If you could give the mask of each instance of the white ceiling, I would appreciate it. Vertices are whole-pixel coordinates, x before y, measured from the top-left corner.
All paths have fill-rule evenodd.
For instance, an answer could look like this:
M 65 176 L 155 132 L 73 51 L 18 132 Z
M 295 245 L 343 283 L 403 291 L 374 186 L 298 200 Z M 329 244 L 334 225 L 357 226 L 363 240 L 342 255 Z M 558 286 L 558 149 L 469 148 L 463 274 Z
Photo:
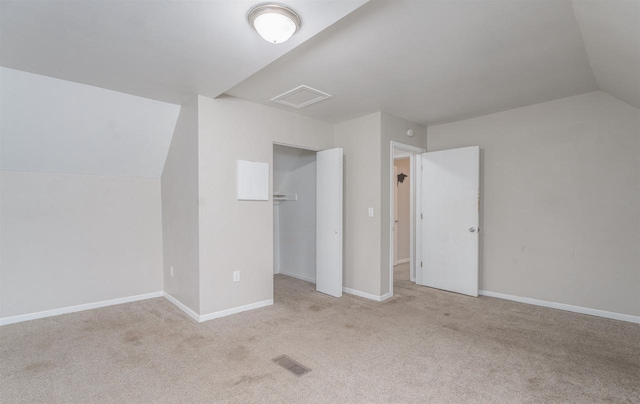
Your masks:
M 2 50 L 0 64 L 5 67 L 96 86 L 153 99 L 180 104 L 195 94 L 215 97 L 305 41 L 365 3 L 367 0 L 314 1 L 302 0 L 288 0 L 287 4 L 296 10 L 302 17 L 302 28 L 288 43 L 271 45 L 259 37 L 247 23 L 247 11 L 259 1 L 26 1 L 4 1 L 0 3 L 0 46 Z
M 246 13 L 258 1 L 5 1 L 0 1 L 0 64 L 11 69 L 1 68 L 1 167 L 5 169 L 157 177 L 161 173 L 179 108 L 156 100 L 179 104 L 199 93 L 213 98 L 224 92 L 256 102 L 334 123 L 381 110 L 427 126 L 467 118 L 601 89 L 640 108 L 640 1 L 436 1 L 294 0 L 286 2 L 302 15 L 302 30 L 288 42 L 275 46 L 262 40 L 246 23 Z M 270 98 L 303 84 L 328 92 L 333 98 L 298 110 L 272 103 Z
M 161 175 L 179 112 L 180 106 L 90 86 L 0 67 L 0 108 L 2 115 L 0 122 L 0 168 L 10 170 L 98 175 L 157 177 Z
M 640 1 L 574 1 L 573 5 L 576 17 L 581 29 L 590 64 L 600 89 L 640 109 Z
M 430 125 L 482 115 L 597 90 L 599 86 L 624 100 L 632 100 L 637 93 L 638 63 L 624 58 L 637 52 L 638 36 L 628 37 L 638 31 L 637 13 L 638 1 L 621 7 L 632 16 L 621 16 L 607 9 L 619 6 L 605 2 L 576 7 L 590 23 L 581 32 L 571 1 L 375 1 L 367 4 L 227 92 L 231 95 L 283 109 L 289 108 L 270 103 L 270 98 L 297 86 L 305 84 L 333 95 L 332 99 L 292 112 L 331 122 L 337 122 L 381 110 L 421 124 Z M 592 53 L 588 56 L 584 45 L 583 33 Z M 614 28 L 620 16 L 623 27 Z M 614 65 L 609 65 L 610 59 L 617 59 Z M 616 34 L 602 35 L 611 30 Z

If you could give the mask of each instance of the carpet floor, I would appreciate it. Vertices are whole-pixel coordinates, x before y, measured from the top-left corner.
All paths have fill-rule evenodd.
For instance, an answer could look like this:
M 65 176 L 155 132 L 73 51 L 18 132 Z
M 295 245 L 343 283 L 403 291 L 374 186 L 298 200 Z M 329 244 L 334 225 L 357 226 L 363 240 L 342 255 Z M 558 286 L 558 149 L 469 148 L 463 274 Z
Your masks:
M 0 401 L 4 403 L 161 403 L 254 402 L 331 403 L 479 402 L 530 403 L 551 402 L 574 403 L 640 403 L 640 325 L 621 322 L 484 297 L 472 298 L 414 285 L 409 281 L 406 264 L 395 271 L 395 298 L 379 303 L 347 295 L 338 300 L 315 292 L 313 284 L 277 274 L 274 306 L 197 324 L 165 299 L 160 298 L 0 327 Z M 298 378 L 270 360 L 284 353 L 313 370 Z

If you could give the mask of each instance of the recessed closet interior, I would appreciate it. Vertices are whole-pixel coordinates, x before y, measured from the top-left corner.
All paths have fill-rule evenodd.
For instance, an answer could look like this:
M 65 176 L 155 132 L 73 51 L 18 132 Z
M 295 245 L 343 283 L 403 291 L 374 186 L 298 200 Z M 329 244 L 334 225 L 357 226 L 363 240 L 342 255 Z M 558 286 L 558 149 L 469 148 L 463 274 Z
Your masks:
M 316 152 L 288 146 L 273 145 L 273 197 L 274 265 L 274 274 L 282 274 L 315 283 L 316 277 Z

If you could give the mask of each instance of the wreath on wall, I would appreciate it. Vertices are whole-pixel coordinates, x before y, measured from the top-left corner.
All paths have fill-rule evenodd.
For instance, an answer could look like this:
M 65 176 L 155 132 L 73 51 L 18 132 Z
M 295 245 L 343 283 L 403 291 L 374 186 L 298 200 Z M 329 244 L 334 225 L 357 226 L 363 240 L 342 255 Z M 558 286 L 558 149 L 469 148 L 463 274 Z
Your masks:
M 399 186 L 399 183 L 403 183 L 405 178 L 406 178 L 409 176 L 403 173 L 401 173 L 397 175 L 397 186 Z

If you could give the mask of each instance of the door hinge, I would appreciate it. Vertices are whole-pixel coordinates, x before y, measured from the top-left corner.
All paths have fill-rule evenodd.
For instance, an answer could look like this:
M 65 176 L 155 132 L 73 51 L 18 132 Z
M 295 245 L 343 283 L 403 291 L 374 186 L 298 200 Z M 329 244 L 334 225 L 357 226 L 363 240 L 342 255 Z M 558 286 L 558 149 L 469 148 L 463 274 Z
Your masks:
M 421 212 L 420 217 L 421 215 L 421 221 L 423 219 L 423 215 Z
M 422 260 L 420 263 L 420 266 L 422 269 L 423 265 Z

